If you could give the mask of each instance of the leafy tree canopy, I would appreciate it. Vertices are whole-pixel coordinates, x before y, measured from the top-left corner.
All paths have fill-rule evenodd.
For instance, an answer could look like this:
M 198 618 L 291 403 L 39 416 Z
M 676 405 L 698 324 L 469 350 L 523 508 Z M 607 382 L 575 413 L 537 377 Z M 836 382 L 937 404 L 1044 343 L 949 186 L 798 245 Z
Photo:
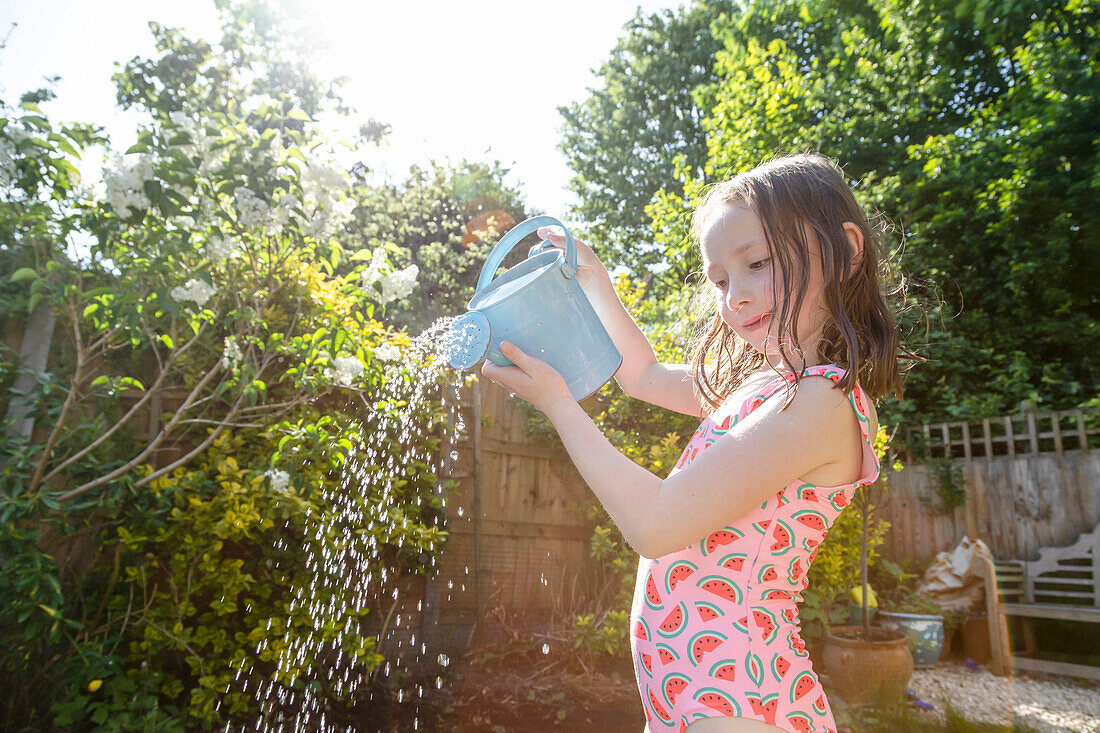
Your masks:
M 711 32 L 711 21 L 736 7 L 736 3 L 710 0 L 697 0 L 690 7 L 644 15 L 639 11 L 625 27 L 625 33 L 597 73 L 600 83 L 584 101 L 558 108 L 563 117 L 562 138 L 559 146 L 574 171 L 570 186 L 580 200 L 574 214 L 587 224 L 587 235 L 597 244 L 608 268 L 624 264 L 637 278 L 664 273 L 650 289 L 666 290 L 683 282 L 682 260 L 655 243 L 645 207 L 659 190 L 671 187 L 678 191 L 673 162 L 681 155 L 684 169 L 698 176 L 706 159 L 702 121 L 704 113 L 691 95 L 695 86 L 715 81 L 714 58 L 722 43 Z
M 894 259 L 920 299 L 899 305 L 898 319 L 931 361 L 917 368 L 907 385 L 905 402 L 886 405 L 887 419 L 923 420 L 1014 413 L 1021 398 L 1063 409 L 1095 399 L 1100 338 L 1097 327 L 1097 146 L 1100 96 L 1096 4 L 1088 1 L 1053 4 L 1043 2 L 847 0 L 759 0 L 728 16 L 710 12 L 712 35 L 721 45 L 711 69 L 712 81 L 696 86 L 692 99 L 701 112 L 706 155 L 702 165 L 681 150 L 674 175 L 650 205 L 652 235 L 675 272 L 691 272 L 700 265 L 687 233 L 688 213 L 706 186 L 781 153 L 813 148 L 839 161 L 867 210 L 881 213 Z M 662 89 L 665 80 L 651 72 L 635 82 L 640 97 Z M 602 182 L 624 201 L 640 198 L 627 186 L 611 176 Z

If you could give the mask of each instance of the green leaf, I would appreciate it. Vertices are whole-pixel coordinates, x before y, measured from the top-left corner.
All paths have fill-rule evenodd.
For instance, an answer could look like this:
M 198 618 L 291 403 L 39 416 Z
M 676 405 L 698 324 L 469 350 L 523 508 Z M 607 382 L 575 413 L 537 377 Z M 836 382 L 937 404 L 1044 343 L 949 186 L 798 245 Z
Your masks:
M 307 113 L 300 109 L 296 108 L 287 113 L 287 118 L 290 119 L 308 122 L 312 122 L 312 118 Z
M 130 377 L 122 377 L 119 381 L 119 385 L 130 386 L 141 391 L 145 391 L 145 388 L 141 382 L 134 378 Z
M 26 267 L 16 270 L 9 279 L 9 282 L 17 282 L 37 277 L 37 271 L 33 268 Z
M 166 347 L 170 349 L 174 348 L 174 343 L 170 336 L 166 334 L 162 334 L 160 337 L 161 342 L 165 344 Z

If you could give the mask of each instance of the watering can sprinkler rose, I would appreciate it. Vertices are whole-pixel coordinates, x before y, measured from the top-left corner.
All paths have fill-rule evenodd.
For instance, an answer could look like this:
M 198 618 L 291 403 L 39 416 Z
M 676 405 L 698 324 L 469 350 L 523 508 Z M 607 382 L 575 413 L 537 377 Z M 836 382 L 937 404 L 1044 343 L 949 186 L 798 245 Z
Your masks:
M 537 216 L 525 220 L 509 231 L 492 249 L 481 271 L 474 294 L 467 307 L 469 311 L 456 319 L 445 339 L 445 352 L 452 368 L 469 371 L 486 359 L 503 368 L 515 363 L 501 352 L 501 343 L 506 341 L 554 368 L 562 377 L 573 398 L 579 401 L 596 392 L 614 376 L 623 359 L 576 279 L 577 253 L 573 236 L 558 219 L 547 216 Z M 512 248 L 526 236 L 545 226 L 559 226 L 565 231 L 566 248 L 564 253 L 543 241 L 531 247 L 525 260 L 494 279 L 494 274 Z

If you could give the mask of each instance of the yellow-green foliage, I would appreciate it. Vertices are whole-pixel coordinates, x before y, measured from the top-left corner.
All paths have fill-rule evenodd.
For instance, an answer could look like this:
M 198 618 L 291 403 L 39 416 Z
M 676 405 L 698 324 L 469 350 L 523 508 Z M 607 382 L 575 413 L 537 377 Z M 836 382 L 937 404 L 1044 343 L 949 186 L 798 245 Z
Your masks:
M 353 607 L 335 597 L 334 611 L 320 628 L 304 605 L 291 603 L 297 593 L 307 597 L 316 581 L 301 540 L 317 531 L 319 491 L 326 481 L 325 464 L 308 462 L 294 468 L 289 486 L 279 491 L 264 474 L 275 446 L 260 436 L 223 433 L 200 460 L 151 483 L 149 494 L 135 504 L 104 549 L 118 554 L 120 571 L 114 580 L 129 592 L 112 594 L 107 603 L 109 614 L 133 624 L 123 670 L 94 672 L 105 677 L 103 690 L 78 698 L 94 723 L 120 712 L 112 705 L 117 689 L 144 689 L 163 705 L 178 709 L 187 728 L 211 730 L 255 707 L 256 686 L 275 677 L 276 662 L 293 638 L 309 635 L 318 648 L 347 627 L 339 645 L 350 661 L 372 668 L 383 660 L 374 650 L 374 639 L 356 632 L 369 609 Z M 281 683 L 308 676 L 314 659 L 301 659 L 284 668 Z M 72 704 L 56 707 L 61 724 L 82 718 L 82 711 Z M 149 511 L 159 502 L 166 511 Z

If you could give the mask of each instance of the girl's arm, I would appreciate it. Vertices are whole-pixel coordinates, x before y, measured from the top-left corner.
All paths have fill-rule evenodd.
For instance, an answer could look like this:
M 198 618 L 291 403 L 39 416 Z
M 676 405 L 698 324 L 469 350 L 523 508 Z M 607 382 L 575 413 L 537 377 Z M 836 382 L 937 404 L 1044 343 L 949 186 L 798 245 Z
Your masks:
M 739 422 L 685 468 L 664 480 L 633 462 L 614 447 L 575 401 L 560 399 L 545 410 L 577 468 L 632 548 L 644 557 L 655 558 L 684 548 L 719 528 L 737 520 L 795 480 L 826 464 L 853 465 L 854 456 L 863 456 L 862 437 L 855 413 L 845 394 L 826 379 L 808 378 L 801 380 L 798 391 L 786 411 L 778 411 L 784 401 L 782 389 Z
M 606 268 L 592 250 L 583 240 L 575 239 L 578 267 L 577 280 L 623 358 L 623 363 L 614 375 L 621 388 L 630 396 L 675 411 L 701 418 L 704 414 L 702 406 L 693 391 L 689 367 L 685 365 L 659 363 L 651 345 L 618 297 Z M 564 252 L 566 245 L 566 237 L 549 226 L 538 229 L 539 235 Z
M 701 418 L 704 414 L 703 407 L 693 391 L 689 365 L 659 363 L 652 345 L 623 305 L 616 292 L 606 269 L 601 269 L 590 278 L 584 291 L 597 314 L 623 357 L 623 363 L 614 375 L 621 388 L 630 396 L 671 410 Z

